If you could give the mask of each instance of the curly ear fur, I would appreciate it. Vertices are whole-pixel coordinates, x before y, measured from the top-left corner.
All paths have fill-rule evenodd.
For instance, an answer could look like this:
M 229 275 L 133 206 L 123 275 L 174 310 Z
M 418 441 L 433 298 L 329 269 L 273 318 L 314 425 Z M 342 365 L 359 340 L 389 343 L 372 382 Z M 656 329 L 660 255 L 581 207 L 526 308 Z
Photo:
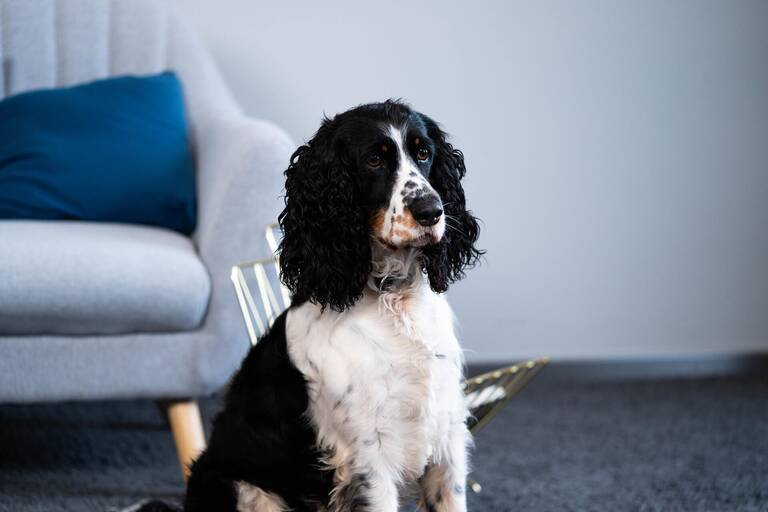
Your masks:
M 341 160 L 334 146 L 332 121 L 326 119 L 312 140 L 296 150 L 285 173 L 286 183 L 285 207 L 279 217 L 279 223 L 284 235 L 280 247 L 280 265 L 283 282 L 293 294 L 294 301 L 307 300 L 340 312 L 353 305 L 361 296 L 372 266 L 368 223 L 360 206 L 351 171 Z
M 425 248 L 422 259 L 423 268 L 427 275 L 432 289 L 437 293 L 446 291 L 450 284 L 464 277 L 464 269 L 473 267 L 485 252 L 474 247 L 479 235 L 479 226 L 476 218 L 467 210 L 464 192 L 460 182 L 466 172 L 463 153 L 447 142 L 445 133 L 429 118 L 422 116 L 428 129 L 429 134 L 436 145 L 434 161 L 429 179 L 432 186 L 442 199 L 446 222 L 446 230 L 440 244 Z

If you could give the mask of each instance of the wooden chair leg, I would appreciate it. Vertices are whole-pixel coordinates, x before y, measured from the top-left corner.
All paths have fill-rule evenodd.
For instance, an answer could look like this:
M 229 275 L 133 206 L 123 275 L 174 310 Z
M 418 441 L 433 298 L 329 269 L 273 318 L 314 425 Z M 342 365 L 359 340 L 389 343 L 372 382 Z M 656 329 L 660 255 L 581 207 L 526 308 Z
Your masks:
M 206 447 L 205 439 L 201 417 L 197 401 L 193 400 L 186 401 L 168 401 L 161 404 L 166 413 L 173 435 L 179 461 L 185 482 L 188 478 L 190 472 L 189 468 L 192 463 Z

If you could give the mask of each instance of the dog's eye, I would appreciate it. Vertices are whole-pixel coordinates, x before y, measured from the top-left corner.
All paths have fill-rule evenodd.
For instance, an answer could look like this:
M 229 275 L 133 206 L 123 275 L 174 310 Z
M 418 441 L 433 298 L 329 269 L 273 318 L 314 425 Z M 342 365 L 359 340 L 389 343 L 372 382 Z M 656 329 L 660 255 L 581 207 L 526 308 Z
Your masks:
M 420 161 L 425 161 L 429 158 L 430 154 L 429 150 L 425 148 L 420 148 L 417 152 L 417 159 Z
M 381 166 L 383 162 L 381 158 L 378 154 L 374 154 L 369 157 L 366 164 L 372 168 L 377 168 Z

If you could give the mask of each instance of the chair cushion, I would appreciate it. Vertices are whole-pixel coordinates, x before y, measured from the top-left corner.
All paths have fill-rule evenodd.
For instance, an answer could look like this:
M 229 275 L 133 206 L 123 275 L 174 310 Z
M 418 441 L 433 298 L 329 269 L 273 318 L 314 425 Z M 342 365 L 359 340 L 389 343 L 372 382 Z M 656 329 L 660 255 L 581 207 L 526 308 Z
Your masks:
M 109 334 L 190 330 L 199 326 L 206 312 L 211 286 L 208 273 L 189 239 L 169 230 L 132 225 L 70 221 L 0 221 L 0 334 Z
M 0 218 L 48 220 L 65 219 L 133 223 L 164 227 L 189 235 L 194 231 L 196 220 L 195 176 L 188 142 L 181 86 L 173 72 L 149 76 L 111 78 L 73 87 L 25 92 L 0 101 Z

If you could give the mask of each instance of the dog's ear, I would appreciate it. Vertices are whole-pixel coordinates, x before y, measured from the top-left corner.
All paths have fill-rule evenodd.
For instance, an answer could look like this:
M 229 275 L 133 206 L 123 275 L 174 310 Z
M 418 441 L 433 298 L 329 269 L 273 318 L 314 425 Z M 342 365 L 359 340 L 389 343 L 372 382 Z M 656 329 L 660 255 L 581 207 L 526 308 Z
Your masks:
M 296 150 L 285 173 L 286 179 L 285 207 L 278 219 L 283 233 L 279 259 L 283 282 L 293 294 L 294 301 L 307 300 L 340 312 L 353 305 L 361 296 L 372 266 L 368 222 L 358 200 L 358 195 L 350 166 L 344 163 L 334 141 L 335 125 L 326 119 L 312 140 Z
M 435 144 L 435 153 L 429 179 L 432 186 L 442 199 L 446 225 L 446 230 L 441 242 L 424 250 L 423 267 L 427 274 L 432 289 L 437 292 L 445 292 L 450 284 L 464 277 L 464 270 L 475 265 L 484 252 L 475 246 L 479 233 L 478 221 L 466 207 L 465 194 L 460 182 L 466 172 L 463 154 L 449 143 L 446 135 L 432 119 L 422 115 L 430 137 Z

